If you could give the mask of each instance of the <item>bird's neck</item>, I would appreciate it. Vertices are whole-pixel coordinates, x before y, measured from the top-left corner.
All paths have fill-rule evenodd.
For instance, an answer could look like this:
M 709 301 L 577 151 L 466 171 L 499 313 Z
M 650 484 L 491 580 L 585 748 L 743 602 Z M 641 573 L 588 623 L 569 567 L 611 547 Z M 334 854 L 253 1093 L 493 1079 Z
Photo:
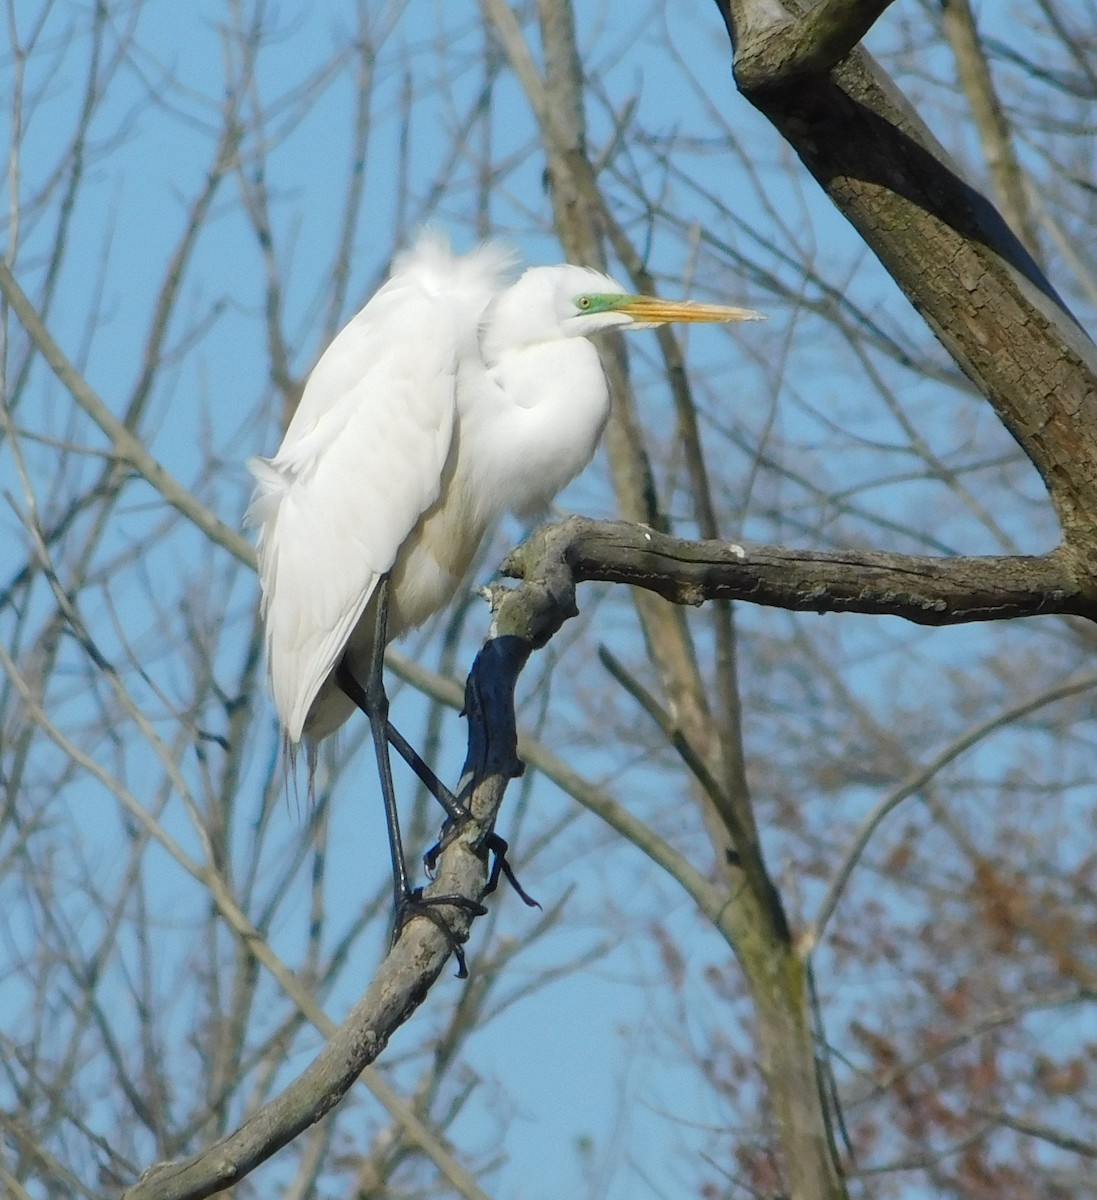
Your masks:
M 544 507 L 590 461 L 607 420 L 609 408 L 608 389 L 598 354 L 592 343 L 583 338 L 559 338 L 502 352 L 483 374 L 481 386 L 466 393 L 474 400 L 460 416 L 462 452 L 475 455 L 477 475 L 490 476 L 498 507 L 526 515 Z

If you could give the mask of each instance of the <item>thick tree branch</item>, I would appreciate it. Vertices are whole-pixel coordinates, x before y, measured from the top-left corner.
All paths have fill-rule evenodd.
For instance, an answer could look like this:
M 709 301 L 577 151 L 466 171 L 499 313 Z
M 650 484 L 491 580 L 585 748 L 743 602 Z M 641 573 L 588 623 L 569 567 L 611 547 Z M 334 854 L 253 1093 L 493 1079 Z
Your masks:
M 461 787 L 477 820 L 445 845 L 432 891 L 482 899 L 487 882 L 483 848 L 510 779 L 519 774 L 513 700 L 515 683 L 531 652 L 549 639 L 575 610 L 575 583 L 586 578 L 632 583 L 686 604 L 722 595 L 791 608 L 889 613 L 932 624 L 1059 611 L 1091 614 L 1090 606 L 1077 601 L 1064 552 L 1057 551 L 1039 558 L 937 559 L 877 553 L 830 555 L 762 546 L 739 547 L 717 542 L 687 542 L 634 525 L 573 518 L 540 530 L 508 559 L 507 570 L 525 577 L 519 588 L 493 590 L 493 633 L 478 655 L 465 692 L 470 744 Z M 154 1165 L 126 1195 L 127 1200 L 178 1200 L 208 1196 L 235 1183 L 333 1107 L 423 999 L 451 953 L 446 939 L 430 920 L 412 920 L 359 1002 L 306 1071 L 238 1130 L 189 1160 Z M 471 917 L 455 908 L 449 918 L 458 938 L 467 936 Z
M 199 1200 L 232 1186 L 338 1104 L 366 1066 L 375 1060 L 397 1028 L 415 1011 L 442 970 L 452 949 L 436 924 L 424 918 L 415 918 L 407 924 L 401 937 L 380 966 L 370 986 L 310 1066 L 279 1095 L 248 1119 L 240 1128 L 189 1159 L 155 1164 L 124 1194 L 124 1200 Z M 462 894 L 476 901 L 482 896 L 487 878 L 483 858 L 475 849 L 481 830 L 491 827 L 485 812 L 485 824 L 468 828 L 443 851 L 436 880 L 426 893 Z M 447 918 L 459 941 L 467 936 L 471 916 L 459 909 L 447 909 Z M 483 1194 L 474 1186 L 460 1189 L 466 1194 Z M 480 790 L 472 796 L 480 813 Z
M 367 1065 L 375 1060 L 397 1028 L 418 1008 L 452 952 L 447 940 L 435 923 L 422 917 L 411 920 L 360 1000 L 311 1065 L 279 1095 L 235 1131 L 190 1159 L 154 1165 L 125 1195 L 125 1200 L 198 1200 L 230 1187 L 337 1105 Z M 458 895 L 479 903 L 488 886 L 484 848 L 510 780 L 520 773 L 513 700 L 515 683 L 531 652 L 545 643 L 575 610 L 573 583 L 565 564 L 551 565 L 541 577 L 513 590 L 497 589 L 492 635 L 481 649 L 468 680 L 464 707 L 469 720 L 469 748 L 460 791 L 475 820 L 444 842 L 435 879 L 425 894 Z M 449 908 L 445 918 L 459 941 L 466 939 L 473 917 L 462 909 Z
M 824 75 L 851 52 L 893 0 L 823 0 L 810 8 L 799 20 L 783 15 L 777 5 L 731 4 L 728 11 L 740 10 L 750 34 L 743 39 L 735 64 L 736 79 L 744 93 L 756 88 L 785 87 L 805 77 Z
M 793 49 L 816 16 L 775 0 L 716 0 L 735 46 L 735 72 L 741 91 L 776 127 L 843 214 L 849 219 L 955 359 L 989 401 L 1043 478 L 1063 525 L 1067 543 L 1083 563 L 1097 553 L 1097 528 L 1090 499 L 1097 484 L 1097 352 L 1027 251 L 988 200 L 968 184 L 918 116 L 865 51 L 856 48 L 828 73 L 798 74 L 792 87 L 772 43 L 784 40 Z
M 798 611 L 847 612 L 895 616 L 923 625 L 943 625 L 1051 614 L 1068 614 L 1097 619 L 1097 599 L 1076 579 L 1073 556 L 1061 548 L 1041 556 L 935 557 L 872 551 L 821 552 L 760 545 L 678 539 L 641 526 L 575 517 L 539 529 L 505 561 L 504 572 L 519 578 L 533 578 L 566 562 L 576 581 L 595 580 L 630 584 L 655 592 L 679 604 L 698 604 L 711 599 L 733 599 Z

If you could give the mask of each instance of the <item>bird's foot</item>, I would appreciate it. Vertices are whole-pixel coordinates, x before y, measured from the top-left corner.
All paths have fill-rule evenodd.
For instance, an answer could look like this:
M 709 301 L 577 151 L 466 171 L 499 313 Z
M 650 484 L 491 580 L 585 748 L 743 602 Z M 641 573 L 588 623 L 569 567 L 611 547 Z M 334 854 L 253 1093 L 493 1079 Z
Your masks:
M 493 857 L 489 878 L 484 893 L 489 894 L 497 888 L 500 875 L 504 876 L 526 906 L 541 908 L 541 904 L 528 894 L 519 882 L 507 856 L 509 845 L 501 836 L 493 832 L 485 843 L 487 849 L 492 853 Z
M 483 905 L 468 897 L 457 894 L 433 895 L 425 898 L 421 887 L 407 892 L 397 905 L 392 940 L 394 946 L 408 922 L 415 917 L 421 916 L 432 922 L 444 936 L 456 959 L 458 967 L 457 978 L 466 979 L 468 974 L 463 947 L 464 938 L 459 936 L 442 914 L 439 908 L 446 906 L 462 909 L 474 916 L 484 916 L 488 911 Z
M 484 894 L 489 895 L 497 889 L 500 876 L 504 876 L 522 900 L 527 906 L 541 908 L 540 904 L 528 894 L 519 882 L 507 856 L 509 845 L 498 833 L 492 832 L 485 840 L 483 848 L 492 855 L 492 861 Z M 428 874 L 432 876 L 441 853 L 461 830 L 461 823 L 446 821 L 441 839 L 425 853 L 423 861 Z

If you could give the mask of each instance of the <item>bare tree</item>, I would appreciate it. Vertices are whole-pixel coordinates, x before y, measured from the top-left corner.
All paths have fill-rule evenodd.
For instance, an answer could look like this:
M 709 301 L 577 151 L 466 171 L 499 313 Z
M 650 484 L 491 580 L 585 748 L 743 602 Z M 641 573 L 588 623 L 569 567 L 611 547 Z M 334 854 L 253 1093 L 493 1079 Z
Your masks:
M 1093 34 L 1072 7 L 1049 0 L 985 28 L 969 4 L 730 3 L 587 12 L 562 0 L 443 8 L 361 0 L 321 35 L 312 16 L 231 2 L 215 30 L 165 29 L 153 9 L 9 8 L 6 254 L 0 268 L 7 549 L 3 553 L 0 711 L 4 944 L 0 1179 L 13 1195 L 201 1196 L 221 1189 L 483 1196 L 508 1178 L 513 1107 L 475 1066 L 494 1019 L 629 941 L 644 966 L 649 1043 L 628 1051 L 691 1072 L 697 1087 L 647 1098 L 680 1140 L 675 1179 L 706 1195 L 1092 1195 L 1094 1088 L 1093 835 L 1094 349 L 1081 327 L 1096 303 L 1091 245 Z M 450 951 L 435 925 L 416 920 L 390 953 L 372 779 L 356 732 L 325 760 L 313 804 L 286 777 L 263 685 L 250 547 L 237 531 L 247 489 L 239 465 L 292 411 L 308 368 L 411 230 L 432 216 L 469 235 L 508 230 L 539 256 L 605 266 L 640 290 L 693 291 L 768 310 L 762 336 L 658 334 L 645 354 L 607 340 L 603 358 L 615 399 L 603 470 L 576 486 L 574 507 L 618 520 L 565 519 L 524 538 L 486 610 L 468 604 L 391 661 L 434 761 L 457 763 L 460 707 L 470 734 L 462 776 L 478 820 L 442 853 L 437 887 L 479 898 L 487 883 L 482 841 L 499 815 L 534 893 L 577 879 L 581 892 L 529 917 L 497 897 L 469 941 L 470 982 L 441 989 L 378 1059 L 441 972 Z M 634 1193 L 656 1169 L 625 1100 L 615 1136 L 594 1137 L 577 1164 L 592 1194 Z M 412 822 L 421 846 L 437 832 L 421 795 Z M 511 530 L 486 552 L 481 578 L 502 561 Z

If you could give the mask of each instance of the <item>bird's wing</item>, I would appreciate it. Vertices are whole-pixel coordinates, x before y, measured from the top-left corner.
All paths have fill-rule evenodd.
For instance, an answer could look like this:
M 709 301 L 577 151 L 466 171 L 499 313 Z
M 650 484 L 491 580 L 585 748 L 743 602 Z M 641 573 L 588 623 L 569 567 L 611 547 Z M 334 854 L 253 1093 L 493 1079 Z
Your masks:
M 475 344 L 480 316 L 497 284 L 483 273 L 472 293 L 462 296 L 445 273 L 444 255 L 437 263 L 407 263 L 334 340 L 314 369 L 282 445 L 272 460 L 251 460 L 258 487 L 248 517 L 259 530 L 257 543 L 272 690 L 279 717 L 290 740 L 299 742 L 310 705 L 337 661 L 377 585 L 421 515 L 437 499 L 453 432 L 457 362 Z

